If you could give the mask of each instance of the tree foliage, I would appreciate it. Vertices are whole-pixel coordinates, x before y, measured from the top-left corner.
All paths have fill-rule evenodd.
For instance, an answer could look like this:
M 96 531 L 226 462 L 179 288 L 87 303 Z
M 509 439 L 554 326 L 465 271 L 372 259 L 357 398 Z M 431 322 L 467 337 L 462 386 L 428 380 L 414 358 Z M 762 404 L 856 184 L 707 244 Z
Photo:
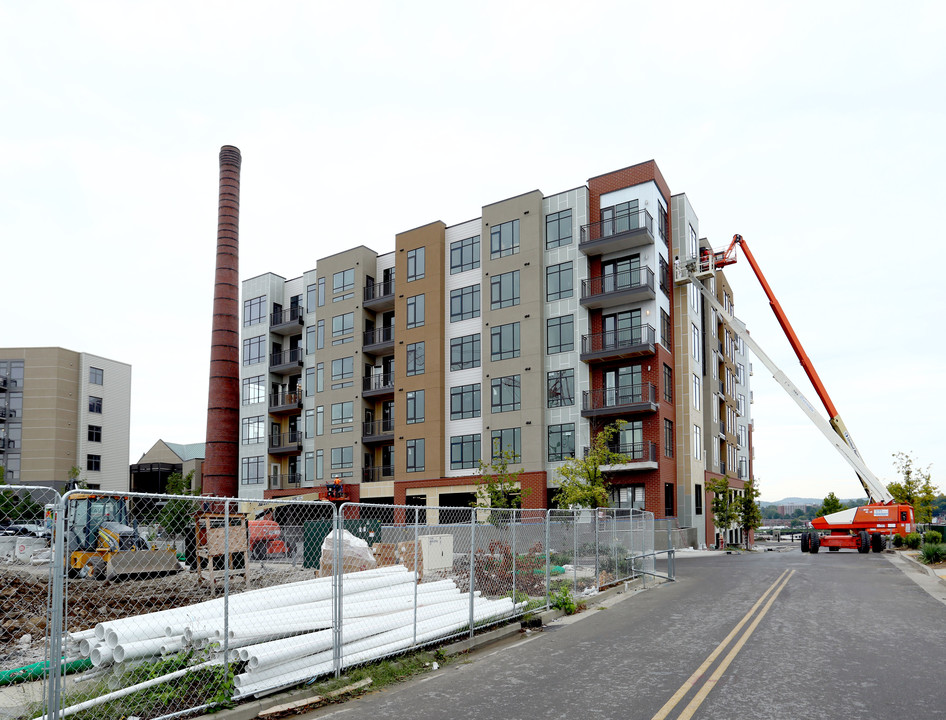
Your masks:
M 488 463 L 480 459 L 479 468 L 479 475 L 476 481 L 476 492 L 477 500 L 473 503 L 473 507 L 482 508 L 494 508 L 506 509 L 521 508 L 523 493 L 519 479 L 524 469 L 510 471 L 509 465 L 520 461 L 511 450 L 504 450 L 501 454 L 491 459 Z M 528 488 L 525 493 L 528 497 Z
M 898 452 L 893 454 L 895 467 L 901 477 L 900 481 L 891 482 L 887 487 L 894 499 L 898 503 L 913 505 L 915 522 L 920 523 L 926 523 L 931 522 L 934 503 L 937 497 L 938 488 L 932 484 L 930 470 L 931 466 L 921 467 L 917 466 L 913 457 L 906 453 Z
M 747 550 L 749 546 L 750 532 L 761 526 L 762 522 L 762 514 L 756 499 L 760 496 L 760 491 L 755 487 L 754 480 L 750 479 L 745 481 L 743 494 L 735 499 L 737 515 L 736 521 L 742 530 Z
M 0 495 L 0 520 L 15 522 L 31 522 L 42 521 L 44 510 L 43 506 L 35 502 L 28 491 L 1 490 Z M 0 486 L 6 485 L 5 478 L 5 468 L 0 467 Z
M 611 450 L 611 439 L 618 434 L 625 423 L 619 421 L 603 428 L 593 437 L 587 454 L 582 457 L 573 457 L 566 460 L 558 469 L 559 481 L 559 491 L 554 498 L 559 507 L 607 507 L 609 503 L 609 492 L 602 466 L 625 463 L 629 461 L 628 456 Z
M 820 517 L 844 510 L 847 506 L 838 499 L 832 490 L 824 499 L 821 506 L 816 513 L 816 517 Z
M 166 502 L 155 521 L 168 532 L 174 534 L 181 533 L 189 522 L 194 509 L 192 501 L 179 497 L 173 497 Z M 182 496 L 191 495 L 191 485 L 195 471 L 190 471 L 186 477 L 182 477 L 181 473 L 175 472 L 168 477 L 166 491 L 167 495 Z
M 711 511 L 714 517 L 714 524 L 717 529 L 722 530 L 728 529 L 736 522 L 738 515 L 736 504 L 732 502 L 728 475 L 720 479 L 708 480 L 705 487 L 713 493 L 711 504 Z

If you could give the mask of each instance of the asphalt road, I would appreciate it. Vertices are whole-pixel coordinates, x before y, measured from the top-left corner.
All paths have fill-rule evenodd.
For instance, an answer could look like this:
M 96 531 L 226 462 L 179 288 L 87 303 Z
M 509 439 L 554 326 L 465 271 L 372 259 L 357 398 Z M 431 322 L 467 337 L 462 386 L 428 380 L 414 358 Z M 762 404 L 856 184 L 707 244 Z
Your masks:
M 861 555 L 851 552 L 804 554 L 797 551 L 731 555 L 711 553 L 677 560 L 678 581 L 609 601 L 603 608 L 558 621 L 524 639 L 478 652 L 419 679 L 308 714 L 305 718 L 362 719 L 519 718 L 672 719 L 818 718 L 855 719 L 946 717 L 946 585 L 887 555 Z

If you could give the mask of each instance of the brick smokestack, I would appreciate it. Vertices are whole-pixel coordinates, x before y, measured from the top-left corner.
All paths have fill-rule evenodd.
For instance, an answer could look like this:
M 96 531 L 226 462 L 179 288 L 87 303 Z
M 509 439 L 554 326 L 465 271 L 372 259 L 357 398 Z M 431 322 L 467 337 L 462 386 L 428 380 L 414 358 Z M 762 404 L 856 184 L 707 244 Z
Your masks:
M 219 152 L 220 171 L 217 244 L 206 440 L 206 451 L 203 469 L 203 494 L 224 497 L 236 497 L 238 493 L 239 447 L 239 282 L 238 239 L 241 154 L 238 148 L 224 145 Z

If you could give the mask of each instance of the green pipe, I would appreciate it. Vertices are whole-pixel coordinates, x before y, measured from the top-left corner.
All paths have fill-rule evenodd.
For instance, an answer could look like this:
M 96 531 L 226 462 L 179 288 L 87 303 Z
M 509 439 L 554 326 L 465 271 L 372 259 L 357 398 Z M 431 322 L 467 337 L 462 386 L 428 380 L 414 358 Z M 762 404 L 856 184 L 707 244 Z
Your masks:
M 44 661 L 5 671 L 0 671 L 0 686 L 45 678 L 50 664 Z M 81 671 L 92 667 L 92 661 L 88 658 L 65 662 L 61 666 L 65 674 Z

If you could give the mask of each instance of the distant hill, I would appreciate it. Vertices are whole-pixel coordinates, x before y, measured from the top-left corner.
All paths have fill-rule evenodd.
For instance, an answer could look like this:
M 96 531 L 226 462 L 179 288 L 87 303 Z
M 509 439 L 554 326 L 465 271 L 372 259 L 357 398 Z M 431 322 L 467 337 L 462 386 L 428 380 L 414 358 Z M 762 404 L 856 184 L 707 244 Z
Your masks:
M 823 498 L 812 498 L 788 497 L 777 501 L 759 501 L 759 506 L 798 505 L 816 505 L 820 506 L 823 502 Z M 840 499 L 842 503 L 849 504 L 847 503 L 867 504 L 867 498 L 863 498 Z

